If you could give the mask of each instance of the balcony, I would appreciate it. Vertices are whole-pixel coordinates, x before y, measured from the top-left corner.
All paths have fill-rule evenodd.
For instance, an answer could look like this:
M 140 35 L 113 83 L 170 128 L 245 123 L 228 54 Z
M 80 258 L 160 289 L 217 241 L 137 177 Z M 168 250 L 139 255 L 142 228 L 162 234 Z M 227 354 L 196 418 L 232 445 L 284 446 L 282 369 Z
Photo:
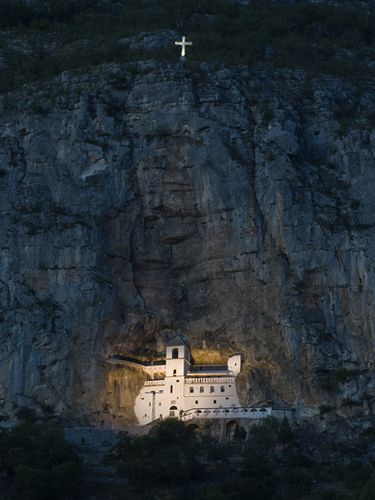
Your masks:
M 186 421 L 196 418 L 223 419 L 233 418 L 258 419 L 265 418 L 272 414 L 272 407 L 230 407 L 228 408 L 202 408 L 186 410 L 181 416 L 181 420 Z

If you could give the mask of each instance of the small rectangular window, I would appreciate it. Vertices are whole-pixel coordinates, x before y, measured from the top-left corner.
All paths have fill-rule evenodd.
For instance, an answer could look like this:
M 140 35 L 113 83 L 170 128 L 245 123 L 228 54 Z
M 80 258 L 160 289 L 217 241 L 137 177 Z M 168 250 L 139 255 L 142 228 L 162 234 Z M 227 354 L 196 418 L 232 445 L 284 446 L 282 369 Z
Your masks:
M 213 400 L 213 403 L 216 404 L 218 402 L 215 400 Z
M 170 393 L 173 393 L 173 385 L 171 385 L 170 388 Z
M 194 393 L 194 387 L 190 387 L 189 390 L 190 393 Z
M 225 392 L 225 387 L 223 386 L 221 386 L 220 390 L 222 391 L 220 392 Z
M 200 387 L 200 393 L 204 393 L 204 387 Z
M 196 406 L 198 403 L 198 401 L 195 401 Z
M 210 393 L 213 393 L 214 391 L 214 386 L 210 386 Z

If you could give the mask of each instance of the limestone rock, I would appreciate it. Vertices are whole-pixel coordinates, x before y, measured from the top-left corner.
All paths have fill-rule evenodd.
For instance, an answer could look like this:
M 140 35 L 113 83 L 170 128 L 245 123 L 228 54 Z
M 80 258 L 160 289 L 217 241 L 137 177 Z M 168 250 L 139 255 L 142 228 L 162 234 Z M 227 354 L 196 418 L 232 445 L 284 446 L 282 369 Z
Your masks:
M 245 365 L 238 384 L 243 404 L 267 401 L 317 408 L 322 405 L 339 406 L 349 399 L 371 401 L 374 389 L 375 135 L 368 110 L 374 106 L 375 96 L 368 87 L 325 77 L 312 79 L 299 71 L 213 67 L 209 65 L 164 65 L 149 61 L 122 67 L 110 64 L 81 77 L 64 74 L 44 90 L 34 89 L 30 98 L 26 90 L 6 98 L 0 120 L 0 263 L 0 416 L 11 419 L 19 407 L 31 405 L 44 414 L 59 414 L 79 422 L 118 425 L 134 421 L 132 406 L 143 380 L 141 374 L 107 365 L 104 360 L 113 353 L 154 357 L 161 351 L 167 331 L 183 332 L 201 357 L 210 350 L 223 356 L 241 351 Z M 343 103 L 352 105 L 344 115 Z

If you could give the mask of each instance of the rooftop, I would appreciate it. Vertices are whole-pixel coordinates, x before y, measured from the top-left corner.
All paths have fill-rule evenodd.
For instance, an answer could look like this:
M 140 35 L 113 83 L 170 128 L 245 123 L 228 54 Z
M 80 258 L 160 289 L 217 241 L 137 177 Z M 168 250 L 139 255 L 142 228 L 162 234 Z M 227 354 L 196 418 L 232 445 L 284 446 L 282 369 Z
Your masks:
M 108 357 L 106 361 L 111 364 L 121 364 L 132 363 L 137 364 L 143 366 L 158 366 L 165 365 L 167 361 L 163 360 L 153 360 L 149 361 L 139 360 L 139 359 L 127 356 L 117 355 L 113 355 L 109 357 Z
M 192 366 L 191 367 L 190 372 L 224 372 L 228 371 L 228 369 L 226 365 L 194 365 Z
M 176 336 L 166 342 L 166 345 L 169 346 L 184 346 L 186 345 L 183 339 L 179 336 Z

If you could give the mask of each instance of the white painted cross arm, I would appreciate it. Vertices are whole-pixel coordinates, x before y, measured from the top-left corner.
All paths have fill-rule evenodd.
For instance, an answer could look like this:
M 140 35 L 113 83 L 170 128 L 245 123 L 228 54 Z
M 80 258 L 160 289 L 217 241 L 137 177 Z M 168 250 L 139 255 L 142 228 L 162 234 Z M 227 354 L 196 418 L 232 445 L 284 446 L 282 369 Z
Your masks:
M 192 42 L 187 42 L 185 36 L 183 36 L 181 41 L 177 41 L 176 40 L 175 45 L 181 46 L 181 57 L 185 57 L 186 53 L 186 47 L 188 46 L 192 46 Z

